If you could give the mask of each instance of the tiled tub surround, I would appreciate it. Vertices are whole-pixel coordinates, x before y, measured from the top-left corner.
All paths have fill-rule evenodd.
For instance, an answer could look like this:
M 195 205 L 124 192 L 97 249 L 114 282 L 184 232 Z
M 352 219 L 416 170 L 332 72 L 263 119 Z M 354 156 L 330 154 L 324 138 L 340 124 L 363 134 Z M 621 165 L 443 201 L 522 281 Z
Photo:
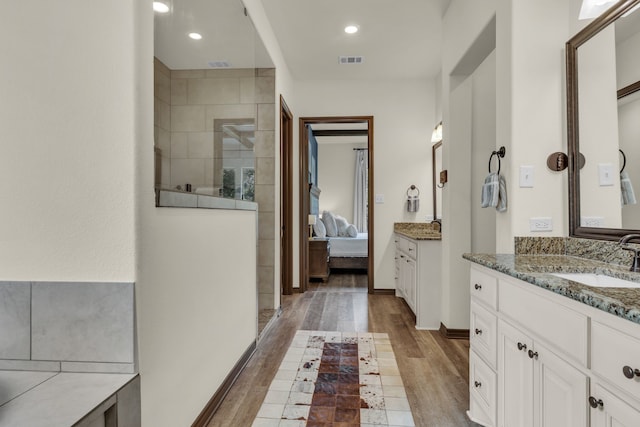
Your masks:
M 271 385 L 253 426 L 305 426 L 309 427 L 335 425 L 346 426 L 415 426 L 392 348 L 387 334 L 377 333 L 351 333 L 312 331 L 298 331 Z
M 24 282 L 0 282 L 0 331 L 12 331 L 0 334 L 0 369 L 9 370 L 120 373 L 136 373 L 134 342 L 135 317 L 134 312 L 134 283 Z
M 431 223 L 407 222 L 398 222 L 394 224 L 394 232 L 415 240 L 441 240 L 441 234 L 439 225 Z
M 572 299 L 636 323 L 640 323 L 640 289 L 626 288 L 602 288 L 592 287 L 551 275 L 551 273 L 590 273 L 603 274 L 640 283 L 640 273 L 630 272 L 628 266 L 609 263 L 575 256 L 563 255 L 542 255 L 482 254 L 463 254 L 464 258 L 481 265 Z
M 54 372 L 0 371 L 0 426 L 55 427 L 88 427 L 110 425 L 121 427 L 140 427 L 140 393 L 139 376 L 132 374 L 66 373 Z

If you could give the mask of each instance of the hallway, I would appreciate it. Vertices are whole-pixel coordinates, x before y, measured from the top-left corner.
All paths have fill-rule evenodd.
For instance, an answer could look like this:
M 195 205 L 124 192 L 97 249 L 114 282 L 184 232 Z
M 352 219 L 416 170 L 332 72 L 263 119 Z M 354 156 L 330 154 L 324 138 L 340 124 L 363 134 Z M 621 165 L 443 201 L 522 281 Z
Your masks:
M 210 423 L 208 427 L 250 427 L 286 352 L 297 330 L 314 330 L 347 332 L 356 331 L 383 332 L 389 335 L 411 408 L 416 426 L 427 427 L 454 427 L 475 425 L 466 418 L 465 412 L 468 407 L 468 356 L 469 342 L 465 340 L 447 340 L 436 331 L 420 331 L 415 329 L 415 319 L 402 299 L 389 295 L 368 295 L 366 275 L 342 274 L 332 274 L 327 283 L 311 282 L 306 293 L 283 296 L 281 316 L 268 328 L 260 340 L 255 354 L 249 362 Z

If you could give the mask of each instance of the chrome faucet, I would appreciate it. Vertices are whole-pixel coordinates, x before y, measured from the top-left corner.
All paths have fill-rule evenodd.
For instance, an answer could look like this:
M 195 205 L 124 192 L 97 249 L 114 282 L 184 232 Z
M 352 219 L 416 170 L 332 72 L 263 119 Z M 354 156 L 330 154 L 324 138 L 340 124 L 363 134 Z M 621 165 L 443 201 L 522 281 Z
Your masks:
M 628 242 L 633 239 L 640 239 L 640 234 L 629 234 L 624 236 L 620 239 L 618 243 L 623 250 L 628 250 L 634 252 L 634 256 L 630 270 L 634 272 L 640 272 L 640 248 L 636 248 L 634 247 L 628 246 Z

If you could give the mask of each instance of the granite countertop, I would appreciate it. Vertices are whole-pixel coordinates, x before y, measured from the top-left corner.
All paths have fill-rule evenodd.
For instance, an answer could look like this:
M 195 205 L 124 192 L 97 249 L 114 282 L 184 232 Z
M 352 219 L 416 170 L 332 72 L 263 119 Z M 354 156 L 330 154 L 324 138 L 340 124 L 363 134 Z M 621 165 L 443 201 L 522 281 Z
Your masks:
M 640 324 L 640 289 L 628 288 L 606 288 L 592 287 L 551 275 L 550 273 L 586 273 L 603 274 L 640 283 L 640 273 L 630 272 L 628 267 L 589 259 L 563 255 L 524 255 L 502 254 L 463 254 L 463 258 L 497 271 L 591 306 L 634 322 Z
M 415 240 L 441 240 L 440 224 L 430 223 L 419 223 L 401 222 L 399 223 L 394 223 L 394 232 L 396 233 Z

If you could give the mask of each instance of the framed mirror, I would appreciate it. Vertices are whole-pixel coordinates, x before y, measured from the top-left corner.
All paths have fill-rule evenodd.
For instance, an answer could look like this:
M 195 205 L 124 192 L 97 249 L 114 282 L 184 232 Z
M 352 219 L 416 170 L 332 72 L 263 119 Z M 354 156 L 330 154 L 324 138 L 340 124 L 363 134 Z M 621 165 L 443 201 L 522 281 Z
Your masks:
M 439 174 L 442 169 L 442 140 L 432 145 L 432 165 L 433 209 L 433 220 L 441 219 L 442 215 L 442 188 L 439 184 Z
M 625 183 L 640 192 L 640 135 L 640 127 L 627 119 L 630 110 L 638 108 L 635 99 L 639 88 L 637 83 L 640 79 L 640 64 L 637 53 L 637 47 L 640 43 L 640 12 L 634 11 L 640 4 L 640 0 L 621 0 L 588 25 L 566 43 L 566 70 L 568 153 L 569 157 L 569 235 L 576 237 L 606 240 L 617 240 L 625 234 L 640 233 L 640 209 L 636 204 L 624 203 Z M 584 167 L 579 170 L 577 159 L 580 152 L 586 159 Z M 621 180 L 625 175 L 630 177 L 630 181 Z

